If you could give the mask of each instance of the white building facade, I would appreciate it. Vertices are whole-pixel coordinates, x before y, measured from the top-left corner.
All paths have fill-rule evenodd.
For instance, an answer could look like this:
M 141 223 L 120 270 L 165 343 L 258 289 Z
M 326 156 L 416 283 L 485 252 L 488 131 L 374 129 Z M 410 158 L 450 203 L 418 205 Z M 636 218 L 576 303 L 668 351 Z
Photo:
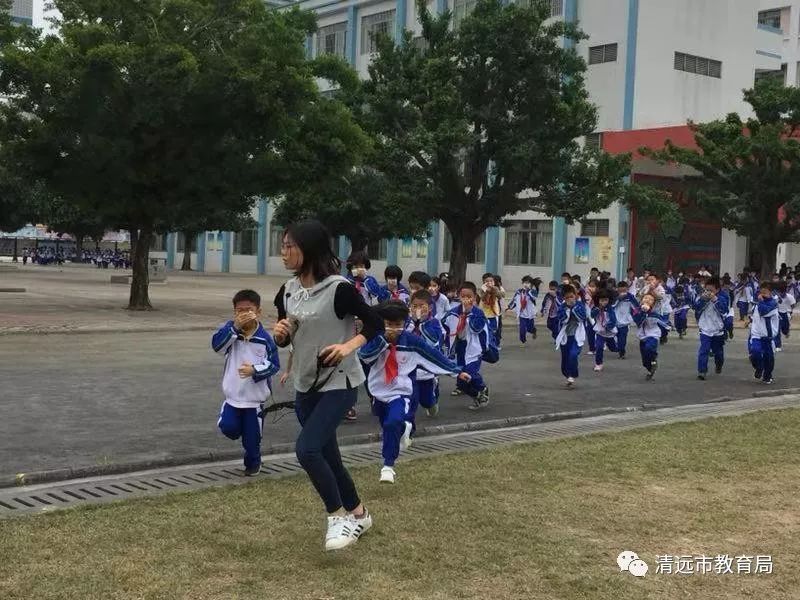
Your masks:
M 776 2 L 737 0 L 550 0 L 552 18 L 576 21 L 589 38 L 575 48 L 588 61 L 587 88 L 599 109 L 598 132 L 586 140 L 612 152 L 634 151 L 645 144 L 660 147 L 666 139 L 690 141 L 686 120 L 707 121 L 735 111 L 746 116 L 749 108 L 742 99 L 742 90 L 753 86 L 756 77 L 792 73 L 796 84 L 798 75 L 800 21 L 798 0 L 789 9 L 780 5 L 779 22 L 763 15 Z M 508 226 L 489 228 L 474 245 L 467 276 L 478 280 L 483 272 L 499 273 L 509 286 L 527 274 L 550 281 L 566 271 L 584 276 L 594 266 L 620 277 L 628 266 L 693 270 L 703 263 L 733 275 L 753 260 L 747 240 L 721 228 L 692 209 L 691 191 L 683 188 L 674 171 L 643 159 L 635 159 L 630 179 L 665 187 L 686 207 L 686 225 L 678 231 L 662 231 L 660 225 L 616 204 L 573 225 L 532 211 L 509 216 Z M 371 33 L 381 31 L 399 38 L 404 29 L 420 32 L 413 0 L 300 0 L 297 5 L 318 14 L 318 31 L 306 41 L 309 56 L 332 52 L 346 59 L 365 78 L 373 49 Z M 207 232 L 198 237 L 192 268 L 200 270 L 284 275 L 279 257 L 281 230 L 271 225 L 272 208 L 267 201 L 260 201 L 254 214 L 259 227 L 246 233 Z M 417 269 L 435 273 L 448 270 L 450 239 L 443 223 L 432 223 L 426 240 L 381 240 L 369 245 L 374 272 L 380 275 L 387 264 L 398 264 L 406 273 Z M 154 255 L 166 257 L 170 265 L 179 264 L 183 240 L 171 233 L 154 248 Z M 456 23 L 474 7 L 474 0 L 434 0 L 428 4 L 432 11 L 452 10 Z M 348 253 L 346 239 L 339 240 L 339 254 L 344 258 Z

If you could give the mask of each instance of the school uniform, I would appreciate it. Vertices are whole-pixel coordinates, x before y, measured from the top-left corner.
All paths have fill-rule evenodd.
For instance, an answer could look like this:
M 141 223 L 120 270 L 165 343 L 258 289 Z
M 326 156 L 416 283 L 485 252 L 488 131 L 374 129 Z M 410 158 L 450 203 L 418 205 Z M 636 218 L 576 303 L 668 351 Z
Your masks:
M 724 322 L 729 310 L 729 300 L 727 294 L 719 293 L 714 302 L 702 297 L 697 300 L 694 306 L 695 314 L 700 336 L 700 344 L 698 352 L 697 370 L 699 374 L 706 375 L 708 368 L 708 359 L 710 351 L 714 355 L 716 368 L 719 373 L 724 363 L 724 346 L 726 335 Z
M 782 348 L 782 335 L 788 337 L 790 332 L 790 326 L 792 310 L 795 304 L 795 298 L 793 294 L 787 292 L 786 294 L 778 295 L 777 300 L 778 304 L 777 308 L 779 321 L 779 330 L 775 337 L 775 348 Z
M 775 359 L 773 346 L 776 334 L 779 330 L 778 300 L 773 297 L 756 301 L 751 312 L 750 333 L 748 343 L 749 356 L 757 379 L 761 378 L 766 382 L 771 382 L 775 364 Z
M 681 338 L 686 334 L 688 326 L 687 321 L 688 312 L 692 307 L 688 299 L 685 295 L 681 294 L 682 295 L 676 295 L 673 299 L 673 307 L 674 325 L 675 329 Z
M 514 296 L 509 304 L 509 308 L 515 312 L 519 322 L 519 338 L 522 343 L 526 343 L 527 334 L 536 334 L 536 329 L 534 320 L 536 309 L 536 300 L 538 292 L 534 289 L 521 288 L 515 292 Z
M 457 365 L 420 337 L 404 330 L 394 344 L 390 344 L 383 335 L 377 336 L 359 350 L 359 358 L 364 363 L 370 365 L 369 387 L 373 397 L 373 412 L 380 422 L 383 434 L 382 451 L 384 466 L 394 466 L 400 451 L 400 442 L 409 421 L 413 392 L 413 373 L 419 368 L 433 374 L 458 376 L 461 371 Z
M 487 387 L 480 373 L 483 354 L 491 343 L 491 336 L 485 316 L 482 310 L 474 305 L 469 312 L 465 313 L 461 304 L 449 311 L 442 323 L 446 345 L 449 350 L 449 356 L 454 359 L 463 372 L 467 372 L 472 379 L 468 382 L 457 380 L 457 388 L 473 398 L 477 398 Z
M 592 317 L 594 321 L 595 345 L 595 364 L 599 366 L 603 365 L 604 349 L 606 347 L 613 352 L 618 352 L 616 337 L 618 330 L 615 309 L 609 304 L 603 308 L 596 306 L 592 308 Z
M 593 299 L 587 288 L 580 291 L 581 293 L 585 309 L 586 317 L 584 324 L 586 339 L 589 349 L 589 353 L 595 352 L 596 348 L 595 338 L 594 321 L 591 315 L 593 304 Z
M 411 412 L 411 419 L 412 425 L 415 430 L 415 421 L 414 417 L 419 406 L 430 410 L 438 403 L 439 393 L 438 381 L 435 375 L 423 369 L 418 369 L 414 374 Z M 433 318 L 428 318 L 422 321 L 416 322 L 409 319 L 406 326 L 406 331 L 424 341 L 430 346 L 440 352 L 445 335 L 440 322 Z
M 391 300 L 399 300 L 408 305 L 410 304 L 410 291 L 401 283 L 399 282 L 394 290 L 390 290 L 387 285 L 380 286 L 380 290 L 378 298 L 380 303 Z
M 497 345 L 501 344 L 501 339 L 502 333 L 500 319 L 500 304 L 499 299 L 495 298 L 492 304 L 484 302 L 482 298 L 480 304 L 480 308 L 483 312 L 489 329 Z
M 450 309 L 450 302 L 445 294 L 440 293 L 431 297 L 433 310 L 432 311 L 433 318 L 440 321 Z
M 719 292 L 727 297 L 728 308 L 723 320 L 725 332 L 728 338 L 733 339 L 734 334 L 733 327 L 734 329 L 735 308 L 732 299 L 732 290 L 724 286 Z
M 740 281 L 733 287 L 733 301 L 734 301 L 739 314 L 740 320 L 744 320 L 749 313 L 752 300 L 752 288 L 745 282 Z
M 640 305 L 634 294 L 629 291 L 625 294 L 618 296 L 613 306 L 617 324 L 617 348 L 620 358 L 626 357 L 626 347 L 629 330 L 629 326 L 634 322 L 633 317 L 634 312 L 639 309 Z
M 550 331 L 554 340 L 555 340 L 558 335 L 559 330 L 558 311 L 561 301 L 557 292 L 554 295 L 548 292 L 543 299 L 540 313 L 545 317 L 547 327 Z
M 348 275 L 347 279 L 353 284 L 368 306 L 372 306 L 378 304 L 382 293 L 380 284 L 378 282 L 373 276 L 367 274 L 364 278 Z
M 227 321 L 212 337 L 211 343 L 213 351 L 225 356 L 222 385 L 224 397 L 217 424 L 222 433 L 229 438 L 235 440 L 241 437 L 244 454 L 244 465 L 247 470 L 258 467 L 261 462 L 261 447 L 262 420 L 259 414 L 266 399 L 271 396 L 271 377 L 279 371 L 280 365 L 277 347 L 271 336 L 260 323 L 251 338 L 244 338 L 244 333 L 236 328 L 233 321 Z M 238 369 L 246 361 L 253 365 L 255 372 L 251 377 L 244 379 L 239 377 Z
M 582 302 L 578 301 L 571 307 L 563 303 L 559 305 L 558 312 L 559 330 L 555 342 L 555 348 L 561 352 L 561 371 L 565 378 L 575 378 L 579 376 L 578 366 L 581 349 L 586 339 L 586 307 Z
M 657 364 L 659 342 L 662 333 L 662 329 L 669 326 L 665 321 L 664 317 L 654 306 L 650 311 L 646 312 L 644 310 L 638 309 L 634 314 L 634 321 L 637 325 L 637 335 L 639 342 L 642 364 L 651 377 L 655 371 Z

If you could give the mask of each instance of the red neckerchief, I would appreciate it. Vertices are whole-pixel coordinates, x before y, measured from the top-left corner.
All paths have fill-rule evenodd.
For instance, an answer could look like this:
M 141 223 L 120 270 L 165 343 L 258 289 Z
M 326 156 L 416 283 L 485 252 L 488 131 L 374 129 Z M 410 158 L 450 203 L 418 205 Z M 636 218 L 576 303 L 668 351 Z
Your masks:
M 384 368 L 385 372 L 385 382 L 387 385 L 392 383 L 396 378 L 398 376 L 399 370 L 397 358 L 397 348 L 396 344 L 390 344 L 389 349 L 389 354 L 386 360 Z

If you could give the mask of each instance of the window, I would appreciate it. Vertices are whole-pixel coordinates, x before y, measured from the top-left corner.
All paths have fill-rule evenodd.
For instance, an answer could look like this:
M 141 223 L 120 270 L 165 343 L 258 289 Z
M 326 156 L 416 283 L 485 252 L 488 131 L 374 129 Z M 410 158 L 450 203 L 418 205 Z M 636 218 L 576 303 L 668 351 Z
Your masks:
M 421 240 L 417 240 L 416 247 L 416 258 L 427 258 L 428 246 L 428 242 L 426 238 Z
M 411 46 L 418 50 L 422 53 L 426 52 L 429 48 L 429 44 L 428 40 L 421 36 L 414 36 L 411 41 Z
M 554 17 L 563 16 L 563 0 L 550 0 L 550 16 Z
M 460 26 L 461 22 L 472 12 L 476 4 L 476 0 L 454 0 L 453 6 L 452 17 L 453 28 L 457 30 Z
M 269 255 L 274 257 L 281 255 L 281 247 L 285 230 L 280 225 L 272 224 L 270 228 Z
M 522 265 L 551 266 L 552 262 L 553 227 L 552 220 L 523 220 L 513 221 L 505 228 L 505 263 L 509 265 Z
M 598 237 L 607 237 L 609 234 L 609 219 L 586 219 L 581 222 L 581 236 L 585 237 L 589 236 Z
M 781 70 L 760 70 L 756 71 L 754 80 L 756 82 L 760 81 L 764 79 L 774 79 L 782 83 L 784 83 L 786 79 L 786 69 L 787 65 L 783 64 Z
M 412 258 L 413 254 L 413 240 L 410 238 L 406 238 L 401 240 L 401 246 L 400 257 L 403 258 L 408 259 Z
M 717 78 L 721 78 L 722 62 L 715 60 L 696 56 L 678 52 L 675 52 L 674 59 L 674 68 L 678 70 L 701 75 Z
M 250 228 L 234 234 L 233 254 L 242 255 L 253 255 L 257 254 L 258 242 L 258 230 L 255 228 Z
M 26 19 L 32 19 L 33 15 L 33 0 L 14 0 L 11 7 L 10 14 L 14 17 Z
M 373 260 L 386 260 L 388 255 L 388 241 L 384 239 L 369 242 L 367 250 L 369 258 Z
M 472 246 L 467 249 L 467 263 L 480 264 L 485 263 L 485 232 L 482 232 L 476 239 Z M 445 262 L 449 262 L 452 252 L 452 237 L 448 229 L 445 226 L 443 238 L 443 257 Z
M 777 29 L 781 29 L 781 9 L 775 9 L 771 10 L 766 10 L 758 13 L 758 24 L 763 25 Z
M 346 36 L 347 22 L 342 22 L 336 24 L 325 26 L 318 29 L 317 34 L 317 50 L 316 55 L 331 54 L 345 58 L 346 54 Z
M 596 46 L 589 48 L 589 63 L 590 65 L 617 61 L 618 45 L 617 43 Z
M 594 132 L 585 136 L 585 147 L 600 150 L 602 149 L 602 133 L 598 132 Z
M 151 241 L 150 250 L 156 252 L 162 252 L 166 250 L 166 234 L 154 234 Z
M 185 234 L 182 232 L 178 232 L 176 235 L 176 243 L 177 249 L 176 247 L 177 252 L 184 252 L 186 248 L 185 244 L 186 244 Z M 190 248 L 191 251 L 191 245 Z
M 361 54 L 373 53 L 377 51 L 377 47 L 376 38 L 380 35 L 386 35 L 392 37 L 394 33 L 395 23 L 395 9 L 362 17 L 361 38 Z

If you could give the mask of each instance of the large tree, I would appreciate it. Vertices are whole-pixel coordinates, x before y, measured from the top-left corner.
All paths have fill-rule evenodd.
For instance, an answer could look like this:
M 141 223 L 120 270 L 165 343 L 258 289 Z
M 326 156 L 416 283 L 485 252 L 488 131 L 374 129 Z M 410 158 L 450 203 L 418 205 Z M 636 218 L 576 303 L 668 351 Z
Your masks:
M 380 154 L 397 157 L 385 174 L 401 186 L 406 182 L 424 182 L 428 188 L 423 207 L 428 218 L 444 220 L 453 238 L 450 271 L 458 279 L 465 277 L 468 249 L 487 227 L 502 224 L 505 217 L 528 209 L 574 221 L 619 200 L 663 211 L 665 218 L 675 218 L 676 212 L 656 191 L 623 184 L 630 171 L 630 156 L 612 156 L 581 147 L 580 138 L 596 130 L 597 116 L 584 85 L 585 61 L 563 43 L 585 38 L 574 24 L 560 21 L 548 22 L 550 3 L 534 1 L 531 6 L 497 0 L 478 0 L 471 14 L 455 28 L 450 27 L 450 13 L 432 16 L 424 0 L 416 0 L 423 37 L 415 41 L 407 30 L 398 45 L 384 36 L 377 40 L 378 52 L 369 69 L 369 78 L 349 101 L 363 126 L 374 135 Z
M 100 210 L 103 218 L 132 231 L 133 269 L 129 309 L 149 308 L 147 260 L 152 237 L 157 232 L 179 230 L 192 206 L 201 210 L 213 200 L 230 213 L 248 215 L 256 197 L 277 195 L 309 180 L 337 175 L 350 167 L 363 137 L 342 105 L 319 97 L 312 64 L 305 60 L 304 46 L 307 34 L 315 28 L 313 16 L 296 10 L 279 11 L 268 8 L 262 0 L 147 0 L 116 2 L 105 0 L 53 0 L 62 15 L 58 34 L 23 46 L 5 47 L 0 60 L 3 90 L 12 100 L 0 109 L 0 161 L 44 180 L 57 196 Z
M 752 89 L 744 90 L 744 98 L 752 107 L 754 116 L 744 119 L 733 112 L 724 119 L 701 124 L 689 122 L 698 149 L 681 148 L 668 141 L 665 149 L 658 151 L 643 149 L 643 153 L 655 158 L 692 167 L 696 173 L 687 176 L 698 184 L 698 205 L 712 217 L 720 220 L 723 226 L 749 238 L 753 247 L 758 249 L 761 259 L 760 269 L 762 276 L 767 277 L 775 272 L 777 247 L 780 243 L 800 241 L 800 88 L 785 87 L 778 81 L 762 80 Z

